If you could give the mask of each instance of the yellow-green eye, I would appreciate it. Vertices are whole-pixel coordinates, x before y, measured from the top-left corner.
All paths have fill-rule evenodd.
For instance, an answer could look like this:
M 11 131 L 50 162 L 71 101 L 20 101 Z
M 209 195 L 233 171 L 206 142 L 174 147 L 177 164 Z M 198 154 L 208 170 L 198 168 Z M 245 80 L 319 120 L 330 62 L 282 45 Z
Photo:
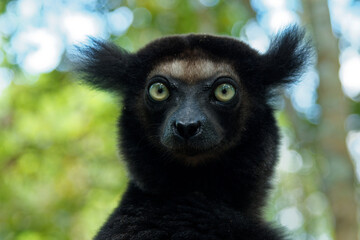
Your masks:
M 159 82 L 152 84 L 149 89 L 149 94 L 152 99 L 156 101 L 162 101 L 166 100 L 169 96 L 169 92 L 168 88 L 162 83 Z
M 221 84 L 216 88 L 214 93 L 217 100 L 221 101 L 222 102 L 226 102 L 231 100 L 235 95 L 235 89 L 232 85 L 227 83 L 222 83 L 224 84 Z

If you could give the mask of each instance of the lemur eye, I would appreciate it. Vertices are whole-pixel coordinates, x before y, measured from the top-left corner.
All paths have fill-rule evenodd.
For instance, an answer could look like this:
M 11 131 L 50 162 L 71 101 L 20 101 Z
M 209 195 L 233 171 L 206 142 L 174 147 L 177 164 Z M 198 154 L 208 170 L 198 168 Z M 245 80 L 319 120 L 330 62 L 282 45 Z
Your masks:
M 221 84 L 215 89 L 214 94 L 216 98 L 216 99 L 222 102 L 226 102 L 231 100 L 235 95 L 235 89 L 232 85 L 227 83 L 222 83 L 224 84 Z
M 165 101 L 169 96 L 169 92 L 168 88 L 162 83 L 158 82 L 152 84 L 149 89 L 149 94 L 151 98 L 155 101 Z

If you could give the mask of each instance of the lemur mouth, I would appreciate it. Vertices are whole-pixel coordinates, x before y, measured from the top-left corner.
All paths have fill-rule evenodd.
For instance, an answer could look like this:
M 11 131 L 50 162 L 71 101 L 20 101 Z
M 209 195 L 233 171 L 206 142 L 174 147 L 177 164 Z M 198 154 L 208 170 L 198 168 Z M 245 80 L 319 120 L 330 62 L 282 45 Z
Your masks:
M 190 156 L 194 156 L 208 152 L 208 149 L 199 149 L 192 147 L 194 146 L 187 145 L 186 147 L 178 149 L 176 152 L 177 153 L 179 153 L 183 155 Z
M 218 154 L 213 150 L 217 148 L 216 147 L 214 148 L 204 149 L 184 148 L 177 150 L 173 151 L 174 153 L 175 158 L 189 166 L 196 166 L 200 165 L 205 164 L 213 159 L 215 159 Z
M 193 146 L 187 145 L 183 145 L 181 146 L 177 146 L 169 148 L 170 152 L 174 153 L 176 155 L 190 156 L 194 156 L 205 153 L 209 150 L 203 149 L 198 149 Z
M 180 155 L 186 157 L 194 157 L 206 155 L 211 155 L 218 148 L 218 144 L 213 145 L 215 144 L 208 145 L 201 142 L 200 143 L 196 141 L 191 141 L 187 140 L 187 141 L 178 142 L 173 146 L 170 147 L 170 151 L 174 153 L 176 155 Z

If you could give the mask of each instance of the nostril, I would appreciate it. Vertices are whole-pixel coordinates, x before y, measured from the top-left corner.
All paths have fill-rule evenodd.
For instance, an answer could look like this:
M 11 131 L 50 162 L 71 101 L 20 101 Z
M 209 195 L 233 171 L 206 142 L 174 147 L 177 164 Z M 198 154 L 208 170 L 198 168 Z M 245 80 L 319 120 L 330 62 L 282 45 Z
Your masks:
M 186 139 L 188 139 L 191 137 L 195 136 L 199 131 L 201 123 L 199 121 L 195 122 L 184 123 L 182 122 L 176 121 L 175 124 L 175 128 L 178 134 L 182 137 Z
M 199 129 L 200 125 L 200 123 L 198 122 L 194 122 L 196 123 L 192 123 L 186 126 L 185 130 L 186 134 L 190 137 L 196 135 Z

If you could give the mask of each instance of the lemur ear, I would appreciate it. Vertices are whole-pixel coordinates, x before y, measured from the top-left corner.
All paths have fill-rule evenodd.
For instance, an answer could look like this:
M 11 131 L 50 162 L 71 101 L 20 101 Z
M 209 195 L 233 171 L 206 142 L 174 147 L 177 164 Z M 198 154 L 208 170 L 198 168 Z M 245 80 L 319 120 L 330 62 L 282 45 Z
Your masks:
M 82 81 L 100 90 L 115 91 L 125 90 L 129 82 L 127 69 L 132 55 L 114 44 L 98 39 L 90 38 L 90 43 L 86 45 L 76 46 L 77 52 L 74 58 L 75 71 L 81 74 Z
M 279 86 L 288 84 L 297 81 L 307 66 L 311 63 L 311 59 L 313 51 L 309 39 L 305 37 L 305 31 L 297 26 L 292 26 L 287 28 L 272 39 L 268 51 L 262 56 L 264 61 L 263 62 L 264 71 L 262 73 L 263 79 L 263 83 L 267 87 L 273 88 Z

